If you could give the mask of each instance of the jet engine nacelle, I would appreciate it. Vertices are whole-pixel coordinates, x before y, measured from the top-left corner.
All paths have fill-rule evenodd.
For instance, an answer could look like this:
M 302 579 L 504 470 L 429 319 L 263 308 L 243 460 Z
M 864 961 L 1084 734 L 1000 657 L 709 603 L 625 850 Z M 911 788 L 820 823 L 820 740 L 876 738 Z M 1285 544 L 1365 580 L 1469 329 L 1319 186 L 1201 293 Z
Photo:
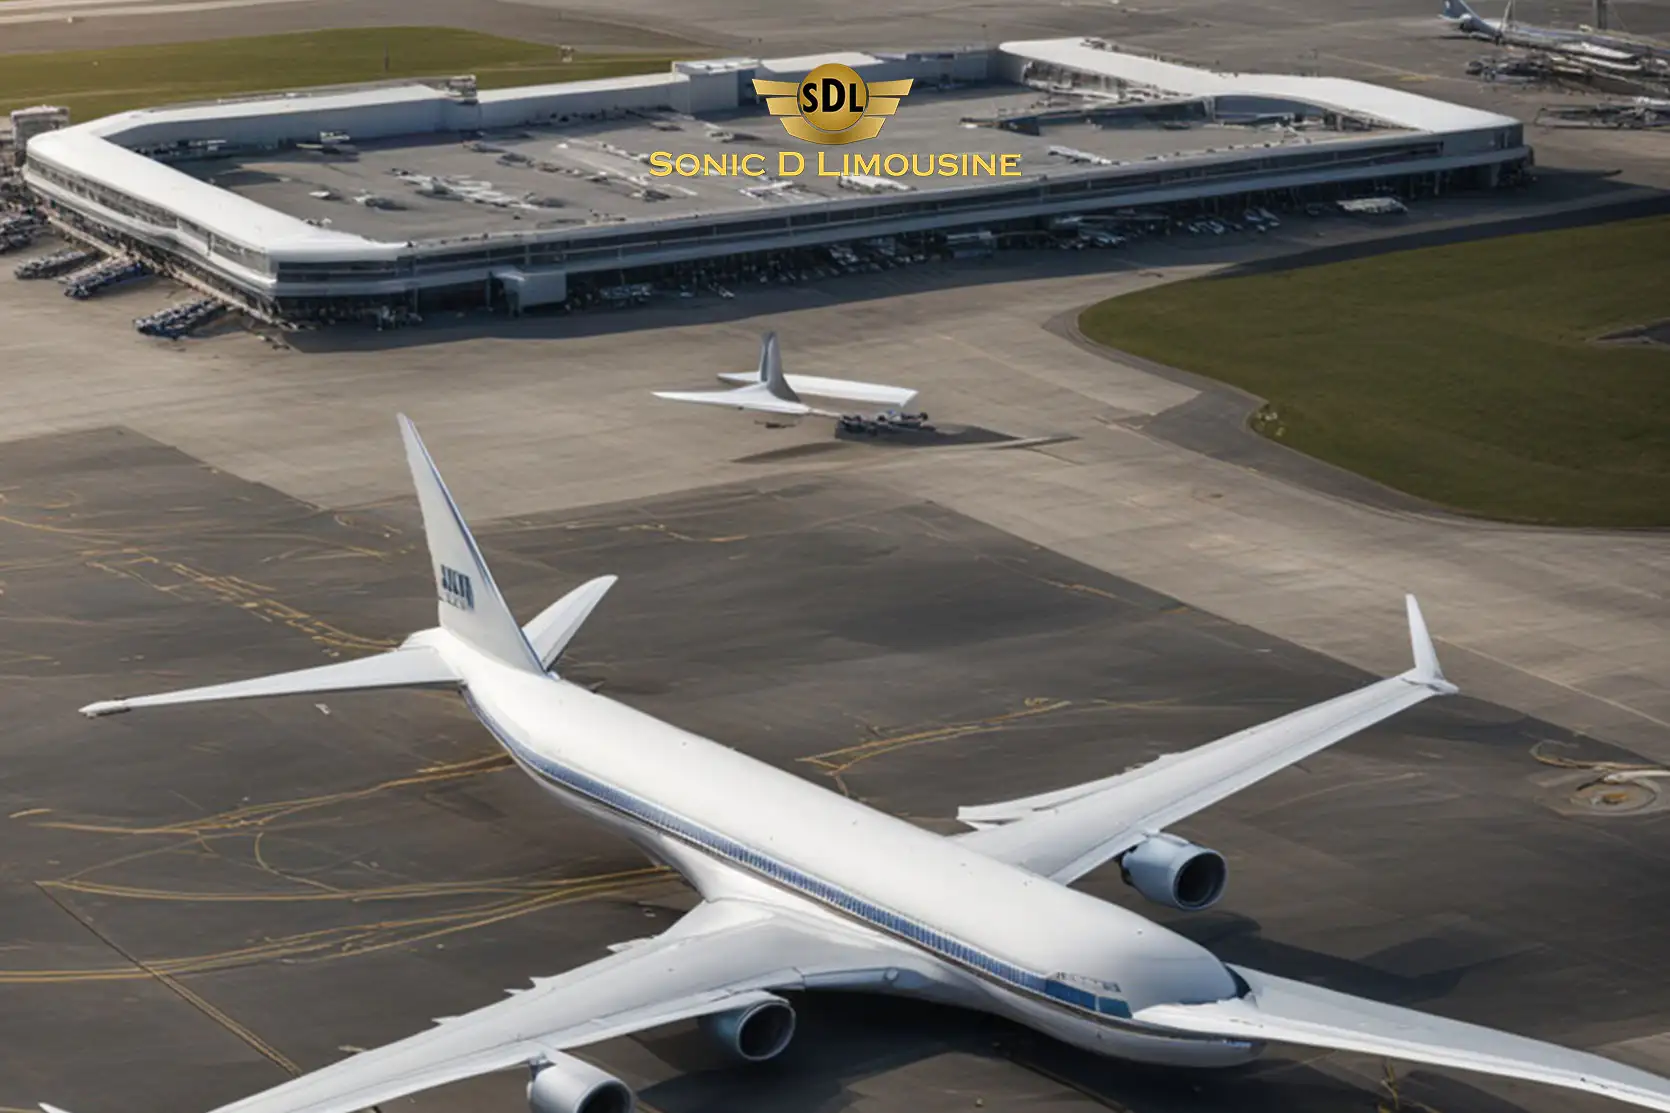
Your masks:
M 1121 860 L 1123 879 L 1146 898 L 1160 904 L 1186 911 L 1202 910 L 1214 904 L 1221 898 L 1227 883 L 1227 863 L 1218 852 L 1198 846 L 1176 836 L 1160 834 L 1148 838 L 1124 855 Z
M 637 1101 L 631 1089 L 618 1079 L 572 1056 L 553 1053 L 548 1065 L 536 1068 L 527 1088 L 527 1100 L 532 1113 L 634 1113 Z
M 788 1002 L 777 997 L 741 1008 L 704 1017 L 699 1021 L 703 1030 L 729 1053 L 747 1062 L 762 1062 L 778 1056 L 790 1043 L 796 1027 L 796 1013 Z

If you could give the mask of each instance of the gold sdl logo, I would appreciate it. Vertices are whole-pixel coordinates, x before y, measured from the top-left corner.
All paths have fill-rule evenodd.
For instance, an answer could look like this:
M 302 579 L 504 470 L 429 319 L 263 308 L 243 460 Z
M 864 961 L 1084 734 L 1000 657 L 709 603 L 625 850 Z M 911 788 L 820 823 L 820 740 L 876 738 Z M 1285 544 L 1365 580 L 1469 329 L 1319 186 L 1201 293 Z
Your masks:
M 785 130 L 796 139 L 817 144 L 847 144 L 874 138 L 899 107 L 900 99 L 910 93 L 914 78 L 866 83 L 851 67 L 829 62 L 814 69 L 800 83 L 754 79 L 755 92 L 766 99 L 770 114 L 781 118 Z

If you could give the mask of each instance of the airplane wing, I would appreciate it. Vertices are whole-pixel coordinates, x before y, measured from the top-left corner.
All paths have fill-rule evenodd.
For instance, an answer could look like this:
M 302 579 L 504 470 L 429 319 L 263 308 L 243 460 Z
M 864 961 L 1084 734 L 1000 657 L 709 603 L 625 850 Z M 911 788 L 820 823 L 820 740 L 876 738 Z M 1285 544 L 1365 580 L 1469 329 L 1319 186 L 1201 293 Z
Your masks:
M 998 804 L 960 809 L 958 818 L 977 829 L 956 837 L 964 846 L 1066 884 L 1126 852 L 1166 828 L 1303 759 L 1435 695 L 1453 694 L 1457 689 L 1444 678 L 1418 605 L 1412 595 L 1406 601 L 1416 665 L 1412 670 L 1183 753 L 1167 755 L 1131 771 L 1059 791 Z
M 654 392 L 656 397 L 666 400 L 724 406 L 742 410 L 786 415 L 803 416 L 817 412 L 813 408 L 797 399 L 790 400 L 777 397 L 763 383 L 731 390 L 700 392 L 676 392 L 672 391 Z
M 490 1072 L 535 1063 L 556 1053 L 675 1022 L 727 1011 L 774 999 L 768 991 L 840 980 L 839 975 L 878 970 L 897 962 L 885 941 L 746 900 L 724 899 L 699 905 L 665 933 L 558 976 L 534 979 L 533 987 L 461 1016 L 439 1019 L 436 1026 L 405 1039 L 361 1053 L 219 1109 L 214 1113 L 353 1113 L 405 1095 Z
M 1655 1110 L 1670 1111 L 1670 1081 L 1596 1055 L 1356 997 L 1240 967 L 1230 967 L 1249 987 L 1246 996 L 1202 1004 L 1152 1006 L 1139 1010 L 1132 1019 L 1169 1030 L 1214 1037 L 1283 1043 L 1386 1057 L 1539 1082 L 1590 1092 Z
M 913 389 L 869 382 L 793 374 L 785 374 L 785 382 L 797 394 L 901 409 L 911 404 L 918 392 Z M 717 375 L 721 381 L 738 385 L 749 385 L 761 381 L 757 374 L 748 372 L 722 372 Z

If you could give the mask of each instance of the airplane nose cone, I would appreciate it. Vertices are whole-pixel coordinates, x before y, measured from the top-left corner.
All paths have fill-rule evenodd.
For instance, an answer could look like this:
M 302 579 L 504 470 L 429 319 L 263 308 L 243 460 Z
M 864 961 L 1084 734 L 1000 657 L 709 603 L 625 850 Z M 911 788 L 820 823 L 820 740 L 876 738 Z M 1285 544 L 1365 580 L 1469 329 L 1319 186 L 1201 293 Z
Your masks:
M 1139 952 L 1119 981 L 1133 1012 L 1154 1004 L 1190 1004 L 1221 1000 L 1240 995 L 1240 986 L 1236 978 L 1221 961 L 1202 946 L 1163 928 L 1151 927 L 1144 931 Z

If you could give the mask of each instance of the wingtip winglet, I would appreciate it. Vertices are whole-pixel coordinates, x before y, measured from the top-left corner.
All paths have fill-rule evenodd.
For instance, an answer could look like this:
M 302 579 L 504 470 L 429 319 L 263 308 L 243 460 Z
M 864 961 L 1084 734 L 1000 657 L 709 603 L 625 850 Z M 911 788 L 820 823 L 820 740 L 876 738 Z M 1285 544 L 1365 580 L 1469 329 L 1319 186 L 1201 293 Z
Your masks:
M 67 1113 L 67 1111 L 53 1105 L 42 1102 L 38 1104 L 40 1109 L 46 1113 Z
M 1415 667 L 1409 679 L 1426 686 L 1441 694 L 1455 694 L 1460 690 L 1445 678 L 1438 660 L 1435 648 L 1416 597 L 1411 592 L 1405 596 Z
M 80 713 L 89 718 L 96 718 L 124 712 L 131 710 L 129 701 L 121 699 L 97 701 L 86 705 L 79 709 Z

